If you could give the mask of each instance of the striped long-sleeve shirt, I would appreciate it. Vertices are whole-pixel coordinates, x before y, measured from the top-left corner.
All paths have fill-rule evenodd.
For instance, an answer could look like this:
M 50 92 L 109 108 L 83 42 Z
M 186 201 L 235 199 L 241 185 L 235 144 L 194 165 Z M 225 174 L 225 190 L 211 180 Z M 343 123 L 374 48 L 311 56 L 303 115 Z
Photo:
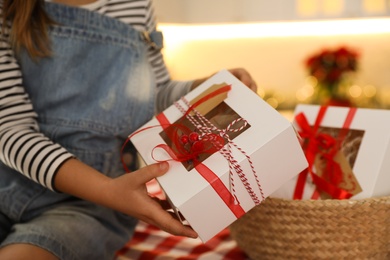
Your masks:
M 15 169 L 29 178 L 51 189 L 55 173 L 62 163 L 72 156 L 69 152 L 40 133 L 36 114 L 29 98 L 25 91 L 18 62 L 15 58 L 10 44 L 6 40 L 5 34 L 1 39 L 0 52 L 0 160 L 9 167 Z M 156 25 L 151 0 L 98 0 L 93 3 L 82 7 L 120 20 L 127 24 L 131 24 L 135 29 L 151 31 L 155 29 Z M 166 107 L 188 91 L 192 82 L 180 82 L 171 80 L 160 51 L 149 47 L 148 53 L 149 61 L 152 66 L 158 86 L 157 107 L 160 110 Z

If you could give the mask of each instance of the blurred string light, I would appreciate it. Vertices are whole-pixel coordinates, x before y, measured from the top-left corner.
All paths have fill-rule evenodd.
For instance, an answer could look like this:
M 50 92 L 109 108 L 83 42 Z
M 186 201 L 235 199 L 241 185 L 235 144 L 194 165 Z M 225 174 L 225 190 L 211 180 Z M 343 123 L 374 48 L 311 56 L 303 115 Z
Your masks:
M 308 76 L 304 85 L 296 91 L 295 96 L 295 102 L 292 102 L 291 97 L 286 96 L 285 93 L 276 91 L 266 91 L 264 86 L 259 87 L 258 92 L 259 96 L 261 97 L 269 104 L 273 107 L 279 109 L 290 109 L 295 106 L 297 102 L 300 103 L 317 103 L 316 96 L 316 89 L 318 86 L 318 82 L 316 78 L 312 76 Z M 352 100 L 358 103 L 360 107 L 375 107 L 388 108 L 388 100 L 390 100 L 390 90 L 386 92 L 382 92 L 378 96 L 378 91 L 376 87 L 372 85 L 361 86 L 357 84 L 353 84 L 346 87 L 346 96 Z
M 272 97 L 269 97 L 265 99 L 266 102 L 274 108 L 277 108 L 279 106 L 279 102 L 276 98 Z
M 259 96 L 263 98 L 268 104 L 275 108 L 280 109 L 289 109 L 296 104 L 295 100 L 288 96 L 283 92 L 279 91 L 267 91 L 263 90 L 266 88 L 261 88 L 258 92 Z
M 371 98 L 375 96 L 377 92 L 376 88 L 374 86 L 370 85 L 367 85 L 363 87 L 363 92 L 366 97 Z
M 311 99 L 314 94 L 315 90 L 315 86 L 317 86 L 318 82 L 318 81 L 315 77 L 311 76 L 308 76 L 306 79 L 306 84 L 304 84 L 304 86 L 298 89 L 296 93 L 296 98 L 298 102 L 305 102 Z
M 363 92 L 361 87 L 357 85 L 352 85 L 349 89 L 348 91 L 349 95 L 353 98 L 358 98 L 362 95 L 362 91 Z
M 356 102 L 361 107 L 389 108 L 390 92 L 386 87 L 379 94 L 377 88 L 372 85 L 366 85 L 362 86 L 357 84 L 353 84 L 346 87 L 346 93 L 347 97 Z M 318 81 L 313 76 L 307 76 L 306 79 L 306 83 L 296 91 L 296 99 L 298 103 L 316 103 L 316 89 L 318 86 Z
M 259 86 L 257 90 L 257 94 L 262 98 L 264 98 L 266 94 L 265 89 L 265 87 L 263 86 Z

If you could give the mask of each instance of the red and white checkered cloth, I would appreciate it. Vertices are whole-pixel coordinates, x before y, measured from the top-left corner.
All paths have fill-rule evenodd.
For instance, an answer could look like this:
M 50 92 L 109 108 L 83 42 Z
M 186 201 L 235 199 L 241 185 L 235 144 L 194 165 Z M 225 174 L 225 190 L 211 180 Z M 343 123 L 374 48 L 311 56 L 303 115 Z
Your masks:
M 242 250 L 238 248 L 236 243 L 231 237 L 228 229 L 224 230 L 205 244 L 198 239 L 194 239 L 183 237 L 174 236 L 141 221 L 136 227 L 134 237 L 121 250 L 117 252 L 117 256 L 114 260 L 167 260 L 171 259 L 184 260 L 202 259 L 219 260 L 245 260 L 249 259 Z M 153 195 L 161 197 L 162 193 L 157 182 L 153 181 L 148 184 L 148 191 Z

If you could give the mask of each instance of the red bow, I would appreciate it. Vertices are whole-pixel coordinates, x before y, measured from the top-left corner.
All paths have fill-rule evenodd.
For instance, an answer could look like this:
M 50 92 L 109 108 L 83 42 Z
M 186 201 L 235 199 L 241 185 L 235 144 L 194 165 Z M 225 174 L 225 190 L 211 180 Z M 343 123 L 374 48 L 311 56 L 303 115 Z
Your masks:
M 310 126 L 304 114 L 300 112 L 295 118 L 295 120 L 300 127 L 299 133 L 305 141 L 303 146 L 308 163 L 308 168 L 300 173 L 294 195 L 294 199 L 302 199 L 303 191 L 308 173 L 312 178 L 313 182 L 318 190 L 328 194 L 335 199 L 346 199 L 351 198 L 352 194 L 338 187 L 342 180 L 343 176 L 342 170 L 339 164 L 333 160 L 340 147 L 340 142 L 330 135 L 323 133 L 318 133 L 318 129 L 328 107 L 325 106 L 320 108 L 316 121 L 313 127 Z M 313 167 L 315 159 L 318 155 L 325 159 L 326 164 L 323 170 L 323 176 L 321 177 L 317 175 L 313 172 Z

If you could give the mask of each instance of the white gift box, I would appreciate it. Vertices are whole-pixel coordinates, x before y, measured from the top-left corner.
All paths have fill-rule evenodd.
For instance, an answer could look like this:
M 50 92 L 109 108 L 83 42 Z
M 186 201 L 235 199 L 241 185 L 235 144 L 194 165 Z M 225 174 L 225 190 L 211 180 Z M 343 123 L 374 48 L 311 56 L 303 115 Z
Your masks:
M 194 101 L 215 86 L 232 86 L 223 100 L 219 100 L 217 105 L 211 101 L 207 101 L 213 104 L 211 110 L 204 115 L 214 114 L 218 116 L 215 122 L 222 119 L 231 123 L 234 117 L 229 114 L 223 116 L 226 110 L 233 111 L 235 116 L 241 119 L 245 119 L 248 125 L 225 146 L 225 151 L 231 146 L 231 157 L 242 170 L 247 183 L 234 171 L 228 171 L 232 165 L 220 151 L 210 154 L 199 163 L 200 167 L 191 168 L 191 163 L 170 160 L 170 168 L 168 172 L 157 180 L 177 213 L 180 213 L 197 233 L 202 241 L 206 242 L 260 202 L 286 182 L 307 167 L 307 162 L 292 124 L 230 73 L 225 70 L 221 70 L 183 98 L 188 101 Z M 188 105 L 184 100 L 180 100 L 154 118 L 132 135 L 130 139 L 137 149 L 146 164 L 156 163 L 156 160 L 167 160 L 172 159 L 164 149 L 157 149 L 160 144 L 170 145 L 163 133 L 167 123 L 176 124 L 183 116 L 183 112 L 180 107 L 188 109 Z M 248 191 L 248 186 L 253 190 L 252 196 Z M 258 203 L 253 198 L 259 198 Z M 165 121 L 161 121 L 161 115 Z M 219 107 L 223 103 L 224 107 Z
M 362 199 L 371 197 L 384 196 L 390 195 L 390 148 L 389 144 L 390 140 L 390 110 L 340 107 L 328 107 L 320 124 L 321 129 L 329 129 L 327 131 L 340 131 L 350 115 L 348 128 L 346 130 L 346 135 L 340 149 L 347 161 L 351 170 L 350 178 L 352 175 L 356 186 L 360 188 L 354 193 L 351 192 L 351 199 Z M 321 107 L 317 105 L 298 105 L 295 110 L 295 118 L 300 113 L 304 114 L 310 126 L 314 125 Z M 279 189 L 271 195 L 272 197 L 288 199 L 292 199 L 298 182 L 298 176 L 287 182 Z M 304 184 L 303 194 L 301 199 L 313 199 L 313 196 L 316 192 L 316 187 L 309 175 Z M 300 131 L 300 126 L 296 124 L 296 120 L 294 120 L 295 128 Z M 321 199 L 320 196 L 315 199 Z M 346 179 L 342 181 L 348 182 Z

